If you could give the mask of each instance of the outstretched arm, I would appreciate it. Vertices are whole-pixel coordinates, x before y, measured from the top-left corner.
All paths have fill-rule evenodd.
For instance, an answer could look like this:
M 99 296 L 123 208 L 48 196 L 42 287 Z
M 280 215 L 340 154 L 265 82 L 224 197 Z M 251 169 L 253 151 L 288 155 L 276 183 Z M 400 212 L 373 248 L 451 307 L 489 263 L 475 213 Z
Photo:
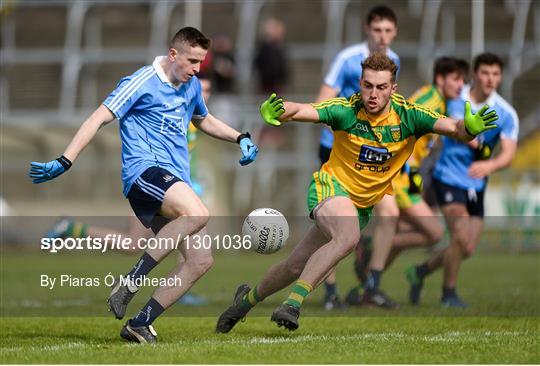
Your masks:
M 63 155 L 72 162 L 76 160 L 81 151 L 87 146 L 97 133 L 98 129 L 114 120 L 116 118 L 109 109 L 102 104 L 92 114 L 81 126 L 66 149 Z
M 99 128 L 115 119 L 115 117 L 109 109 L 102 104 L 94 112 L 81 126 L 67 147 L 63 155 L 56 159 L 45 163 L 37 162 L 32 162 L 29 175 L 33 179 L 33 183 L 41 183 L 55 178 L 62 174 L 69 169 L 80 153 L 91 141 Z
M 320 120 L 318 112 L 311 104 L 288 102 L 283 102 L 283 98 L 275 96 L 277 94 L 273 94 L 260 106 L 260 112 L 263 119 L 266 123 L 275 126 L 281 125 L 281 122 L 292 121 L 315 122 L 319 122 Z
M 222 140 L 230 142 L 235 142 L 241 133 L 237 131 L 219 119 L 208 113 L 204 119 L 200 120 L 193 119 L 193 122 L 197 128 L 206 134 L 212 137 Z
M 474 116 L 471 112 L 470 103 L 466 101 L 465 108 L 464 119 L 459 121 L 451 118 L 441 118 L 436 121 L 433 127 L 434 132 L 460 140 L 464 142 L 468 142 L 474 139 L 479 134 L 487 130 L 498 127 L 494 122 L 499 118 L 494 110 L 488 111 L 489 106 L 487 105 L 483 106 Z

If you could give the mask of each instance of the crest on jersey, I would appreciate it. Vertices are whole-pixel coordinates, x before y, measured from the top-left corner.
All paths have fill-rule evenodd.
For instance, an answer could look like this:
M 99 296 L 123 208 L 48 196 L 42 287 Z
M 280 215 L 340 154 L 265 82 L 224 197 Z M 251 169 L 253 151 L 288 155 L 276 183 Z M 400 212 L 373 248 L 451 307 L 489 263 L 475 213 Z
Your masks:
M 402 136 L 401 135 L 401 127 L 399 126 L 393 126 L 391 127 L 390 128 L 390 132 L 392 139 L 394 142 L 398 142 L 401 141 Z
M 171 135 L 179 135 L 186 136 L 186 129 L 183 122 L 183 118 L 181 116 L 168 114 L 162 114 L 161 127 L 161 133 Z

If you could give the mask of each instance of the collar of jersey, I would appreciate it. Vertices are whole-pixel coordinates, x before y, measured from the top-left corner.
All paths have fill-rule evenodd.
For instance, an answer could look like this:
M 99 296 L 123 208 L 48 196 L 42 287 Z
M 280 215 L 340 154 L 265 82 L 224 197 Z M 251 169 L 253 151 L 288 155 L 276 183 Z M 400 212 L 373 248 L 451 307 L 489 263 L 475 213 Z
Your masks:
M 486 104 L 491 107 L 495 106 L 496 95 L 497 95 L 496 91 L 493 91 L 486 101 L 483 102 L 478 104 L 472 102 L 470 92 L 471 85 L 465 85 L 463 88 L 463 95 L 465 100 L 470 102 L 473 110 L 479 110 L 482 106 Z
M 389 104 L 390 102 L 390 107 L 388 112 L 382 115 L 376 116 L 373 115 L 369 113 L 368 112 L 363 105 L 362 107 L 364 110 L 366 116 L 371 126 L 371 124 L 376 125 L 388 118 L 394 111 L 394 109 L 392 105 L 390 99 Z
M 166 75 L 161 65 L 161 61 L 167 56 L 157 56 L 154 60 L 152 64 L 152 65 L 156 71 L 157 76 L 158 76 L 162 83 L 168 84 L 169 85 L 173 88 L 177 90 L 182 86 L 182 82 L 177 86 L 176 86 L 171 82 L 170 81 Z

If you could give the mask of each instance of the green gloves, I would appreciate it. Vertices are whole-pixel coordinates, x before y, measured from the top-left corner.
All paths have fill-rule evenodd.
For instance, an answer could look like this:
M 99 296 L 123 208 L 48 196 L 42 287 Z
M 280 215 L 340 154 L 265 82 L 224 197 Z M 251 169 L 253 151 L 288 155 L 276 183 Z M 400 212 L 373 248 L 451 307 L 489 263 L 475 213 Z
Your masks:
M 489 129 L 495 128 L 498 126 L 494 123 L 498 118 L 497 113 L 493 110 L 487 113 L 485 113 L 489 107 L 488 105 L 484 105 L 476 114 L 472 115 L 471 109 L 470 102 L 466 100 L 465 106 L 464 125 L 466 130 L 470 135 L 475 136 Z
M 281 97 L 277 97 L 274 92 L 270 97 L 261 104 L 260 108 L 260 112 L 261 116 L 265 123 L 274 126 L 280 126 L 281 122 L 278 119 L 285 111 L 283 103 L 283 99 Z

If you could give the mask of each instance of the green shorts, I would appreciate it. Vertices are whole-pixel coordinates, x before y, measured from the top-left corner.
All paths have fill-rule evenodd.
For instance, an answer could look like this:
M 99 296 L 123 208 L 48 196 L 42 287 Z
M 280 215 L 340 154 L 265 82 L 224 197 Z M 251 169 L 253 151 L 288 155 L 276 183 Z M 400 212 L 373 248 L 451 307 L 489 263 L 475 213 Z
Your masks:
M 342 196 L 350 199 L 350 196 L 343 186 L 333 177 L 327 173 L 321 171 L 313 173 L 313 177 L 308 190 L 307 203 L 310 217 L 313 219 L 313 211 L 320 203 L 329 198 L 335 196 Z M 367 225 L 372 215 L 373 207 L 363 208 L 357 208 L 360 230 L 364 229 Z

